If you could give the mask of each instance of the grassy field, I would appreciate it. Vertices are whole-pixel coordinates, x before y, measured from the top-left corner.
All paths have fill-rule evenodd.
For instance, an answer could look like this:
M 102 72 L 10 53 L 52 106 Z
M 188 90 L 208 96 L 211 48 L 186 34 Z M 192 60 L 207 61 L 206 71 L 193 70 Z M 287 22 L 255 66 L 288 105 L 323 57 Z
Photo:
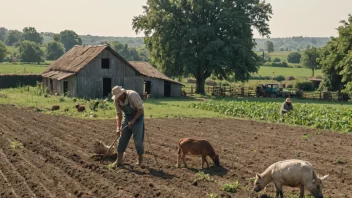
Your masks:
M 311 71 L 310 69 L 306 68 L 287 68 L 273 67 L 269 67 L 261 66 L 259 70 L 258 75 L 262 76 L 275 76 L 282 75 L 286 77 L 290 76 L 294 76 L 296 78 L 302 78 L 311 77 L 312 72 Z M 315 72 L 315 76 L 321 76 L 323 75 L 321 70 L 316 70 Z M 274 75 L 273 74 L 274 71 Z
M 40 88 L 30 87 L 22 87 L 20 88 L 6 89 L 0 90 L 0 104 L 14 104 L 21 107 L 30 107 L 29 110 L 36 108 L 46 113 L 53 114 L 85 118 L 99 118 L 97 119 L 107 118 L 111 119 L 115 118 L 115 113 L 113 104 L 111 100 L 105 105 L 100 105 L 96 112 L 90 109 L 90 105 L 94 104 L 95 101 L 89 101 L 82 99 L 75 99 L 66 97 L 54 96 L 43 97 L 43 95 Z M 271 99 L 265 98 L 254 98 L 210 97 L 206 97 L 202 98 L 198 97 L 188 97 L 186 98 L 173 98 L 151 99 L 145 101 L 145 114 L 146 118 L 179 118 L 183 117 L 206 118 L 226 118 L 230 117 L 217 112 L 189 108 L 189 105 L 193 103 L 198 103 L 211 100 L 218 101 L 243 101 L 267 103 L 277 103 L 278 107 L 283 102 L 282 98 Z M 351 103 L 340 103 L 327 101 L 305 100 L 293 99 L 293 103 L 296 104 L 327 105 L 333 107 L 351 107 Z M 82 104 L 86 106 L 86 113 L 81 113 L 77 112 L 74 106 L 78 103 Z M 52 105 L 60 105 L 60 110 L 52 112 L 50 109 Z
M 265 52 L 265 56 L 266 55 L 270 56 L 272 60 L 276 58 L 278 58 L 282 61 L 283 61 L 287 62 L 287 58 L 290 53 L 296 52 L 298 51 L 283 51 L 281 52 L 270 52 L 272 53 Z M 257 52 L 258 55 L 262 56 L 263 53 L 261 52 Z M 301 54 L 302 54 L 302 52 L 298 52 Z
M 43 72 L 47 67 L 49 63 L 44 63 L 39 65 L 37 64 L 29 64 L 19 63 L 15 64 L 9 63 L 0 63 L 0 74 L 39 74 Z
M 95 102 L 82 99 L 77 99 L 76 101 L 72 98 L 56 96 L 43 97 L 40 93 L 40 89 L 32 87 L 23 87 L 21 88 L 17 88 L 0 90 L 0 104 L 14 104 L 23 107 L 32 107 L 29 109 L 37 108 L 46 113 L 62 115 L 85 118 L 115 118 L 116 114 L 115 113 L 113 104 L 111 100 L 105 106 L 100 106 L 97 111 L 92 111 L 89 106 Z M 191 98 L 183 98 L 175 99 L 169 98 L 171 99 L 152 99 L 145 101 L 145 114 L 146 118 L 161 118 L 184 117 L 191 117 L 222 118 L 227 117 L 227 116 L 212 112 L 201 110 L 196 110 L 188 108 L 189 105 L 194 102 L 201 101 L 201 99 Z M 86 113 L 81 113 L 77 112 L 74 106 L 78 103 L 82 104 L 86 106 Z M 60 110 L 52 112 L 49 110 L 52 105 L 60 105 Z M 68 112 L 64 112 L 65 108 L 67 108 Z

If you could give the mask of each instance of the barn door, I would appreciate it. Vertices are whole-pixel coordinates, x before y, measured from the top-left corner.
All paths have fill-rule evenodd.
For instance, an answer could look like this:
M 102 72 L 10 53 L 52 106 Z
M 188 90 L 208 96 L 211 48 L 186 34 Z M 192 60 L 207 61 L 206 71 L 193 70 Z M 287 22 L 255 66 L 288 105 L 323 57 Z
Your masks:
M 171 95 L 171 83 L 169 83 L 165 82 L 164 87 L 164 97 L 170 97 Z
M 103 78 L 103 97 L 106 97 L 110 92 L 111 94 L 112 86 L 112 82 L 111 78 Z
M 63 81 L 63 87 L 64 95 L 66 96 L 67 95 L 69 90 L 68 89 L 68 81 Z

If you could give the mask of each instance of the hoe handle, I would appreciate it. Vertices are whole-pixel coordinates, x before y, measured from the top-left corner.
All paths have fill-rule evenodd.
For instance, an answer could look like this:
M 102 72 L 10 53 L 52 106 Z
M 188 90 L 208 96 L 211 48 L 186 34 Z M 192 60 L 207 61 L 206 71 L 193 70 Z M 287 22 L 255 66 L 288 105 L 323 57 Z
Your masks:
M 106 155 L 117 141 L 119 138 L 119 136 L 117 137 L 116 138 L 109 148 L 103 156 L 100 162 L 101 163 L 104 159 Z M 120 130 L 122 131 L 129 125 L 127 125 Z

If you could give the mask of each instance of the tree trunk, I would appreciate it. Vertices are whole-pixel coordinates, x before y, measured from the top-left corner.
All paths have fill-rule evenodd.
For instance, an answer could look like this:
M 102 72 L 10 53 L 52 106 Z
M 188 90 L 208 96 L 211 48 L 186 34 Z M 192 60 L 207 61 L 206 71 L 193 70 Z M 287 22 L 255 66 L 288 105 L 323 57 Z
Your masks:
M 314 67 L 312 70 L 312 77 L 314 77 Z
M 202 77 L 197 76 L 196 79 L 196 92 L 194 93 L 198 94 L 205 95 L 205 79 L 206 78 Z

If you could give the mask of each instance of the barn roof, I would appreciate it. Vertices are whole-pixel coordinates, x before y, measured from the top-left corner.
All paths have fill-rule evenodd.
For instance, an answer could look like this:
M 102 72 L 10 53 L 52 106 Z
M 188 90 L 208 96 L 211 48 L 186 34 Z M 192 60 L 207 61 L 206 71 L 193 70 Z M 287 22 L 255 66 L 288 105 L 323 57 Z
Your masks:
M 178 82 L 173 80 L 162 73 L 160 72 L 154 67 L 149 63 L 147 62 L 135 61 L 131 61 L 128 63 L 130 63 L 135 70 L 136 70 L 142 75 L 149 77 L 161 79 L 175 83 L 182 85 L 184 85 Z
M 142 62 L 134 61 L 128 62 L 111 48 L 110 46 L 106 45 L 77 45 L 63 55 L 58 59 L 48 66 L 48 68 L 42 74 L 43 77 L 52 78 L 52 79 L 61 80 L 68 77 L 76 74 L 104 50 L 107 49 L 123 62 L 127 65 L 131 67 L 136 73 L 149 77 L 161 79 L 165 80 L 182 85 L 184 85 L 166 76 L 160 72 L 150 64 L 147 62 Z
M 105 49 L 109 50 L 111 52 L 116 56 L 122 61 L 128 65 L 133 68 L 129 63 L 113 50 L 110 46 L 106 45 L 76 45 L 62 56 L 51 64 L 48 67 L 42 74 L 43 77 L 47 77 L 52 78 L 59 80 L 63 79 L 76 74 L 77 73 L 97 56 Z

